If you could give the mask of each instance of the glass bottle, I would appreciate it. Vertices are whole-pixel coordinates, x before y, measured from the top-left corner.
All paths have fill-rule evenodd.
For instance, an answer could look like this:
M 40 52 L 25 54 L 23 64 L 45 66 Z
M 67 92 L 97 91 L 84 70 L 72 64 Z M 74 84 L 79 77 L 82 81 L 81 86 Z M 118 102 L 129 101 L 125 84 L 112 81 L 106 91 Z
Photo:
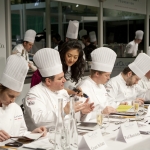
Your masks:
M 63 104 L 63 100 L 64 99 L 60 98 L 58 100 L 58 111 L 56 124 L 55 131 L 55 139 L 54 150 L 64 150 L 64 148 L 66 144 L 66 140 L 64 126 L 64 115 Z
M 74 108 L 75 104 L 75 96 L 73 95 L 71 96 L 70 97 L 70 112 L 69 116 L 70 120 L 69 118 L 70 122 L 70 150 L 78 150 L 78 135 L 76 123 L 75 112 Z

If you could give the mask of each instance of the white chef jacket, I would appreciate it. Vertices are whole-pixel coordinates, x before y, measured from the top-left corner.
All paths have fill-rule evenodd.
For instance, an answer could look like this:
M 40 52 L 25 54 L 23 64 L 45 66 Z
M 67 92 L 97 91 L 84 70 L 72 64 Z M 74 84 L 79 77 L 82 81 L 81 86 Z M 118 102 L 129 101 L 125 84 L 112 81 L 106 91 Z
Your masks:
M 89 98 L 89 102 L 91 103 L 94 102 L 94 106 L 95 106 L 94 110 L 90 113 L 86 115 L 87 116 L 80 119 L 83 121 L 88 121 L 96 118 L 96 112 L 98 109 L 102 110 L 106 107 L 108 103 L 107 102 L 107 96 L 106 98 L 107 92 L 104 86 L 105 85 L 100 84 L 96 84 L 90 77 L 88 77 L 80 83 L 78 87 L 80 87 L 82 89 L 83 93 L 87 94 Z
M 33 62 L 29 60 L 29 55 L 27 51 L 25 49 L 23 45 L 24 44 L 20 44 L 16 45 L 12 51 L 12 53 L 14 53 L 18 55 L 21 55 L 22 54 L 22 50 L 24 50 L 24 52 L 23 56 L 28 63 L 32 64 L 32 70 L 35 71 L 37 70 L 37 67 L 33 65 Z
M 149 79 L 145 76 L 143 77 L 142 77 L 140 81 L 138 83 L 141 87 L 145 89 L 150 90 L 150 79 Z
M 137 84 L 132 86 L 127 86 L 125 81 L 122 76 L 121 73 L 117 76 L 112 78 L 106 83 L 105 87 L 108 94 L 107 93 L 107 98 L 109 102 L 109 106 L 110 105 L 113 107 L 117 108 L 120 103 L 123 102 L 129 102 L 127 103 L 131 104 L 131 102 L 137 98 L 141 98 L 146 99 L 146 94 L 148 93 L 147 90 L 146 90 L 142 88 Z
M 69 96 L 66 90 L 61 90 L 57 92 L 53 92 L 50 90 L 49 90 L 42 82 L 37 85 L 31 88 L 26 97 L 24 102 L 25 110 L 25 115 L 24 113 L 26 123 L 29 130 L 32 130 L 37 127 L 44 126 L 47 128 L 56 124 L 56 121 L 58 109 L 58 98 L 63 98 L 64 102 L 64 106 L 65 106 L 67 101 L 68 101 Z
M 12 103 L 7 106 L 3 105 L 2 106 L 1 108 L 0 106 L 0 130 L 4 130 L 6 132 L 11 136 L 22 136 L 27 134 L 31 132 L 26 131 L 28 130 L 27 129 L 24 119 L 22 111 L 20 107 L 20 106 L 15 103 Z
M 130 54 L 132 54 L 133 57 L 137 56 L 138 47 L 138 43 L 135 43 L 134 39 L 132 42 L 131 40 L 131 42 L 127 44 L 125 51 L 125 53 Z

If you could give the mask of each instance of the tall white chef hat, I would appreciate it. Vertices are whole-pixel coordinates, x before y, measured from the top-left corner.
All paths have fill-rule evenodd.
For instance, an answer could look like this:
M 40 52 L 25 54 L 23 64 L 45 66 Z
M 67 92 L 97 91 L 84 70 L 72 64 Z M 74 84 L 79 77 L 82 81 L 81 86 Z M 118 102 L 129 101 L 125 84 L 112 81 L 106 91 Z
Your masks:
M 91 31 L 93 32 L 89 32 L 90 42 L 94 42 L 97 41 L 96 35 L 95 31 Z
M 33 58 L 33 59 L 39 70 L 42 76 L 43 77 L 47 77 L 59 74 L 59 73 L 63 72 L 62 67 L 61 61 L 60 58 L 59 52 L 53 49 L 49 48 L 43 48 L 36 52 Z
M 21 56 L 17 55 L 10 55 L 7 59 L 7 63 L 1 78 L 0 81 L 0 82 L 2 85 L 7 87 L 8 88 L 17 92 L 21 92 L 23 87 L 25 78 L 27 74 L 28 69 L 28 67 L 29 69 L 28 64 L 25 59 Z
M 95 49 L 91 54 L 92 61 L 91 65 L 91 69 L 99 71 L 110 72 L 112 72 L 112 68 L 113 69 L 117 54 L 116 56 L 116 54 L 112 49 L 104 47 L 102 47 Z
M 34 43 L 35 38 L 36 34 L 36 32 L 34 30 L 30 29 L 25 32 L 24 41 L 28 41 L 29 42 Z
M 67 38 L 73 39 L 77 39 L 78 35 L 79 23 L 79 22 L 75 20 L 73 21 L 70 20 L 69 23 L 66 35 Z
M 143 53 L 140 53 L 132 63 L 127 66 L 140 78 L 142 78 L 150 69 L 150 64 L 149 66 L 150 62 L 150 58 L 147 54 Z
M 142 40 L 143 38 L 143 36 L 144 32 L 140 30 L 137 30 L 135 33 L 135 39 L 138 39 Z
M 83 29 L 79 31 L 80 40 L 82 37 L 82 36 L 87 35 L 87 31 L 84 29 Z

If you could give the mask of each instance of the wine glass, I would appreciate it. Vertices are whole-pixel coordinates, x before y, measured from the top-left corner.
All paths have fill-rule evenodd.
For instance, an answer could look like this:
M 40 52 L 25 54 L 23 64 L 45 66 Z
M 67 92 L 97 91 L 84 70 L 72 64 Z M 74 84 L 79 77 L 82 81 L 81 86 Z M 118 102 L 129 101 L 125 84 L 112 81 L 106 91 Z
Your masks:
M 134 102 L 133 100 L 133 105 L 134 111 L 136 114 L 135 120 L 138 120 L 138 116 L 139 106 L 139 102 L 135 100 Z
M 107 134 L 106 129 L 109 125 L 109 115 L 105 114 L 102 114 L 101 111 L 98 111 L 97 114 L 97 123 L 99 126 L 101 130 L 103 127 L 104 131 L 102 131 L 102 135 L 103 135 Z

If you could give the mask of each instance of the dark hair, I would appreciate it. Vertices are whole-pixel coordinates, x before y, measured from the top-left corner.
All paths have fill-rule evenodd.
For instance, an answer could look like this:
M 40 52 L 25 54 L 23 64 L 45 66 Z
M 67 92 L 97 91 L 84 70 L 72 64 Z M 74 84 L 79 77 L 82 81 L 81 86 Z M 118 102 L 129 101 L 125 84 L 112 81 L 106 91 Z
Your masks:
M 125 76 L 128 72 L 132 72 L 132 75 L 136 75 L 135 74 L 129 67 L 125 67 L 127 68 L 123 68 L 125 69 L 122 71 Z
M 61 40 L 61 36 L 57 33 L 56 33 L 52 35 L 52 38 L 54 38 L 58 41 L 59 41 Z
M 76 40 L 70 40 L 72 41 L 68 41 L 63 44 L 60 50 L 60 56 L 63 67 L 63 71 L 65 75 L 66 71 L 67 73 L 68 67 L 66 64 L 65 60 L 65 56 L 68 51 L 72 49 L 77 49 L 79 53 L 79 55 L 78 59 L 71 67 L 71 79 L 72 81 L 77 83 L 78 81 L 82 76 L 84 72 L 85 66 L 85 62 L 83 58 L 83 51 L 80 43 Z
M 84 40 L 89 40 L 89 36 L 88 35 L 83 35 L 82 38 L 86 39 Z
M 23 41 L 24 44 L 25 42 L 28 43 L 30 42 L 27 41 Z
M 92 76 L 97 72 L 100 74 L 106 73 L 106 72 L 95 70 L 91 69 L 91 76 Z
M 6 87 L 1 84 L 0 85 L 0 92 L 5 92 L 3 91 L 10 89 Z
M 52 80 L 53 82 L 55 77 L 56 76 L 51 76 L 49 77 L 41 77 L 41 81 L 44 82 L 45 82 L 46 78 L 48 78 Z

